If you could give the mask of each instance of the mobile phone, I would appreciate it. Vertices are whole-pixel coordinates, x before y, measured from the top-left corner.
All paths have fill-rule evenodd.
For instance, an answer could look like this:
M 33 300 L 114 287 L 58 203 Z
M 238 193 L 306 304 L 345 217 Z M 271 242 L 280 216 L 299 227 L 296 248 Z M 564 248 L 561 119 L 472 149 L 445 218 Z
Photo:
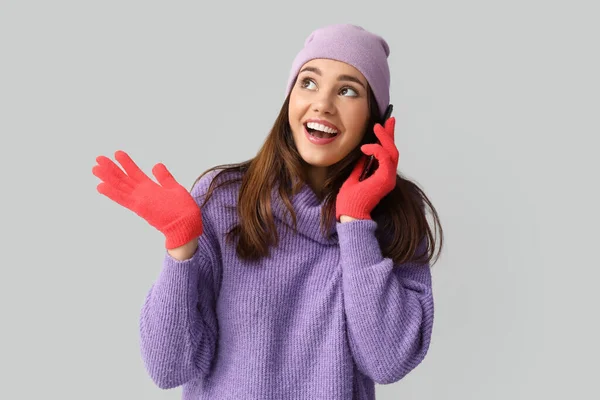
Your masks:
M 373 155 L 370 155 L 361 174 L 359 178 L 359 182 L 365 179 L 371 174 L 372 170 L 372 168 L 375 158 Z M 392 113 L 393 109 L 393 105 L 389 104 L 384 115 L 381 124 L 383 127 L 388 118 L 389 119 Z M 379 143 L 378 140 L 377 143 Z

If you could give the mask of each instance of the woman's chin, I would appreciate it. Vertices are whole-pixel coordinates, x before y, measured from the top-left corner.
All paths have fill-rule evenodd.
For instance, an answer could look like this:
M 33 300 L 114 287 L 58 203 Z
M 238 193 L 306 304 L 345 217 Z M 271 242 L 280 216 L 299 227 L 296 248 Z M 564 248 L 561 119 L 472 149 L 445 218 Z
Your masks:
M 309 159 L 305 158 L 303 159 L 306 164 L 311 167 L 322 168 L 326 168 L 332 166 L 337 161 L 333 159 Z

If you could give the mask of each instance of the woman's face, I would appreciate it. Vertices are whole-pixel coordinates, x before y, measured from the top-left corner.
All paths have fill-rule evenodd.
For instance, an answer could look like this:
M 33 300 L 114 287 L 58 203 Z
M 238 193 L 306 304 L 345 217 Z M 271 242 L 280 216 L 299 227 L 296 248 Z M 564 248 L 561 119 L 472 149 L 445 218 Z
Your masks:
M 369 115 L 369 107 L 366 78 L 353 66 L 339 61 L 326 59 L 315 59 L 303 64 L 290 95 L 288 116 L 295 144 L 302 158 L 312 167 L 327 167 L 341 160 L 361 142 L 367 126 Z

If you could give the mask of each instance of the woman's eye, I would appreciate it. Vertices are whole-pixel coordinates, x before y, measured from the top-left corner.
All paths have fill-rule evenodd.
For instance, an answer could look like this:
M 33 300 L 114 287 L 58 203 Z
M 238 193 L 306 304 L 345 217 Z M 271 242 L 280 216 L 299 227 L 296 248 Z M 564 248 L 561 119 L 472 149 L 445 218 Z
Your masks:
M 353 96 L 353 97 L 358 95 L 358 93 L 353 89 L 349 87 L 346 87 L 342 89 L 342 93 L 343 92 L 348 90 L 354 93 L 352 96 Z
M 315 83 L 311 81 L 313 80 L 307 79 L 305 79 L 302 81 L 302 85 L 300 85 L 304 88 L 307 88 L 307 84 L 312 84 L 310 83 L 314 84 Z

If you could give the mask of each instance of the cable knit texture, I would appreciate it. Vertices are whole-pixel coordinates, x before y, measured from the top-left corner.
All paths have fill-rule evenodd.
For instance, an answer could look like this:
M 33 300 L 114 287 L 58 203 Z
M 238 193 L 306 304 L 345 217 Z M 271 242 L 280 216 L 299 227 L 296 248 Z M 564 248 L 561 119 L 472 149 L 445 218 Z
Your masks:
M 391 259 L 383 257 L 375 232 L 378 224 L 372 220 L 356 220 L 344 223 L 336 222 L 325 236 L 319 225 L 322 204 L 307 184 L 291 200 L 297 214 L 298 232 L 284 228 L 292 223 L 282 202 L 275 193 L 272 197 L 280 241 L 267 258 L 257 262 L 243 261 L 236 256 L 234 245 L 226 243 L 224 234 L 237 223 L 236 205 L 240 184 L 235 182 L 217 189 L 202 210 L 203 228 L 198 249 L 190 260 L 178 261 L 165 252 L 163 264 L 143 303 L 140 316 L 141 354 L 150 377 L 158 387 L 165 389 L 181 387 L 183 400 L 259 399 L 280 400 L 370 400 L 375 398 L 375 383 L 388 384 L 399 381 L 423 360 L 428 350 L 432 331 L 434 310 L 429 266 L 413 264 L 394 265 Z M 215 171 L 203 176 L 191 192 L 200 204 Z

